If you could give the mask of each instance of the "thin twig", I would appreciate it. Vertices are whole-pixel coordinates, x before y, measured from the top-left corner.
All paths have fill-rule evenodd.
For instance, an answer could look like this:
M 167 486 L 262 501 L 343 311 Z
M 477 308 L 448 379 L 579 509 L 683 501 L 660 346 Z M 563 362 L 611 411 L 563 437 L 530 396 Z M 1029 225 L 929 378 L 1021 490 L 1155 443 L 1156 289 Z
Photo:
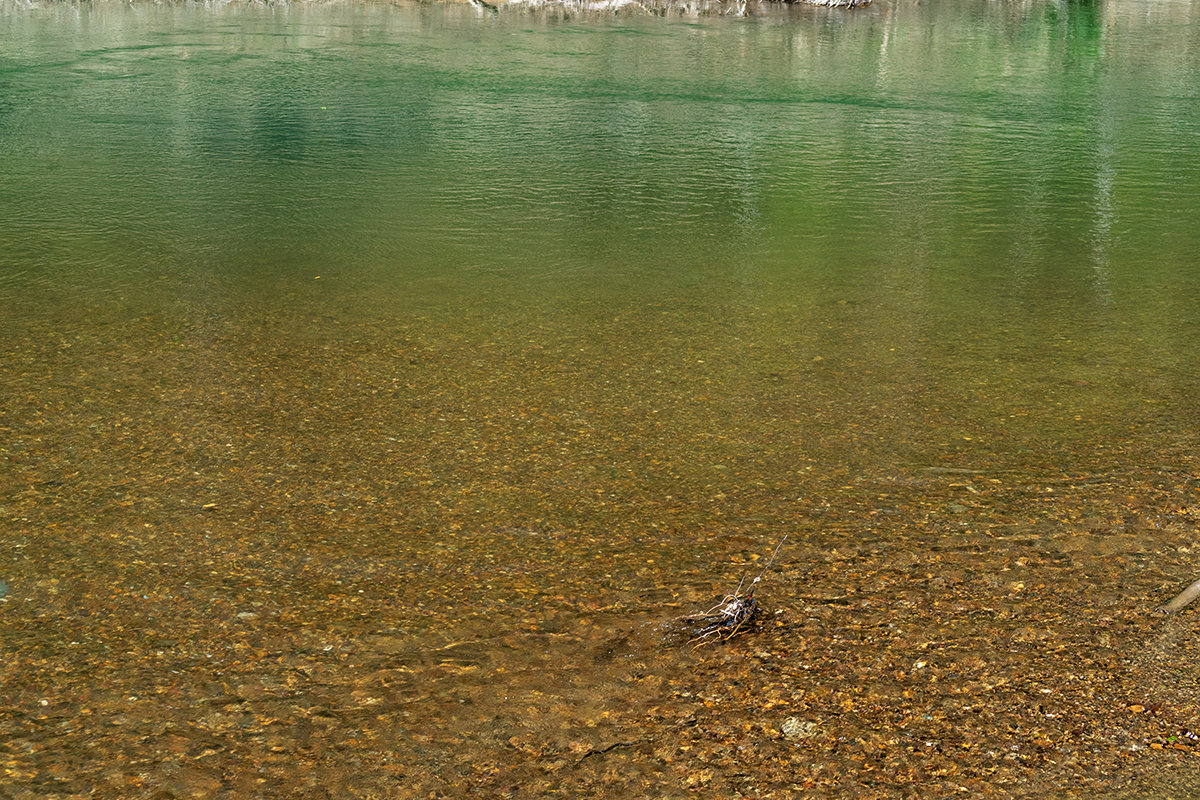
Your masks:
M 615 749 L 623 747 L 631 747 L 637 745 L 638 741 L 620 741 L 601 748 L 595 748 L 582 755 L 576 763 L 581 763 L 590 756 L 603 754 Z
M 771 557 L 758 576 L 753 580 L 750 592 L 753 591 L 754 586 L 758 584 L 769 568 L 772 566 L 777 554 L 782 546 L 787 540 L 789 535 L 785 534 L 778 544 L 773 552 Z

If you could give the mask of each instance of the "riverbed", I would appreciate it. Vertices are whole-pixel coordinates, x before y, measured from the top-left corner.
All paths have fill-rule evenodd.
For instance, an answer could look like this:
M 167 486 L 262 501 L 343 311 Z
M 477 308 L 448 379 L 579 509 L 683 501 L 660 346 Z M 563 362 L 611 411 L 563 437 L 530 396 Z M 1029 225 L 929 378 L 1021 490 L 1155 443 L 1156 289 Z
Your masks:
M 1165 619 L 1150 612 L 1200 575 L 1197 368 L 1200 345 L 1200 20 L 1191 2 L 945 2 L 838 9 L 757 5 L 736 15 L 405 4 L 7 4 L 0 6 L 0 458 L 0 762 L 11 797 L 1185 797 L 1194 794 L 1198 740 L 1196 609 Z M 676 623 L 758 577 L 759 626 L 727 642 L 688 642 Z

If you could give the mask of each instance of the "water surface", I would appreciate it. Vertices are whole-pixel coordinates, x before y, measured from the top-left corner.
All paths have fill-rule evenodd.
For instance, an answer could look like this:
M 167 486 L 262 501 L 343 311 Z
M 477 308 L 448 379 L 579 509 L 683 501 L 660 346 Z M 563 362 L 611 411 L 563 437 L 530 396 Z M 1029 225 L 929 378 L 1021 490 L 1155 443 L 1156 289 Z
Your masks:
M 4 470 L 0 475 L 6 666 L 40 732 L 26 735 L 19 778 L 45 791 L 133 791 L 132 776 L 108 764 L 152 741 L 138 791 L 250 796 L 262 785 L 289 797 L 540 786 L 542 792 L 849 791 L 863 773 L 827 767 L 783 738 L 782 720 L 800 715 L 832 730 L 839 688 L 806 697 L 799 677 L 771 682 L 771 658 L 843 688 L 842 667 L 787 651 L 805 636 L 844 638 L 846 597 L 909 598 L 880 627 L 937 606 L 934 563 L 968 549 L 949 586 L 961 589 L 957 634 L 965 649 L 1027 641 L 1022 614 L 1052 614 L 1083 592 L 1098 616 L 1087 636 L 1058 619 L 1038 623 L 1090 654 L 1118 618 L 1191 579 L 1200 323 L 1200 23 L 1191 2 L 956 2 L 882 3 L 857 11 L 763 8 L 747 18 L 498 12 L 463 6 L 4 5 L 0 18 L 0 337 Z M 662 646 L 655 626 L 728 590 L 787 534 L 772 588 L 784 628 L 766 643 L 712 654 Z M 1098 746 L 1062 724 L 1062 754 L 1148 750 L 1154 731 L 1097 726 Z M 1066 785 L 1087 770 L 1008 760 L 1016 791 Z M 929 659 L 900 638 L 854 652 L 889 676 Z M 1135 694 L 1157 674 L 1133 658 L 1142 641 L 1113 634 L 1114 668 Z M 756 675 L 759 701 L 713 718 L 727 671 Z M 82 694 L 114 736 L 64 710 Z M 1024 546 L 1033 577 L 1000 573 Z M 712 750 L 740 729 L 741 751 Z M 50 767 L 49 751 L 72 754 L 70 767 Z M 749 771 L 747 751 L 776 754 Z

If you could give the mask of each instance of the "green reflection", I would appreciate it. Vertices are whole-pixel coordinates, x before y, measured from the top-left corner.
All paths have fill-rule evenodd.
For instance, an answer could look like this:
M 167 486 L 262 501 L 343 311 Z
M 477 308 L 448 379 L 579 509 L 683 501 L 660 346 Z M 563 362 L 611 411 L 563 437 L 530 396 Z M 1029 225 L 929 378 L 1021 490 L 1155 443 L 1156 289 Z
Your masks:
M 716 400 L 690 382 L 680 395 L 723 404 L 748 429 L 771 425 L 779 403 L 805 426 L 805 385 L 829 402 L 828 423 L 803 441 L 829 440 L 826 457 L 864 464 L 929 459 L 951 445 L 946 433 L 982 425 L 998 436 L 987 447 L 1023 459 L 1039 438 L 1088 443 L 1096 431 L 1053 409 L 1049 387 L 1065 373 L 1087 390 L 1063 390 L 1105 427 L 1192 386 L 1197 234 L 1189 221 L 1200 216 L 1200 142 L 1187 12 L 1158 5 L 961 3 L 885 5 L 852 14 L 798 10 L 745 20 L 569 19 L 512 14 L 478 16 L 466 8 L 340 6 L 249 9 L 51 6 L 5 16 L 0 199 L 14 213 L 0 233 L 0 275 L 12 294 L 6 313 L 28 323 L 50 310 L 177 307 L 200 318 L 240 319 L 248 306 L 273 314 L 286 297 L 319 317 L 375 319 L 384 338 L 395 319 L 433 310 L 448 337 L 515 347 L 526 327 L 557 318 L 562 341 L 593 337 L 588 307 L 633 315 L 632 337 L 655 336 L 658 304 L 693 309 L 670 328 L 725 390 Z M 616 333 L 593 356 L 597 364 L 650 363 L 666 356 Z M 689 435 L 730 421 L 684 403 L 677 424 Z M 1032 396 L 1040 411 L 1015 435 L 994 420 L 1016 418 Z M 877 431 L 871 441 L 843 434 L 849 420 Z M 758 385 L 756 375 L 792 375 L 785 388 Z M 943 415 L 925 415 L 934 394 L 948 399 Z M 769 457 L 801 457 L 807 444 Z

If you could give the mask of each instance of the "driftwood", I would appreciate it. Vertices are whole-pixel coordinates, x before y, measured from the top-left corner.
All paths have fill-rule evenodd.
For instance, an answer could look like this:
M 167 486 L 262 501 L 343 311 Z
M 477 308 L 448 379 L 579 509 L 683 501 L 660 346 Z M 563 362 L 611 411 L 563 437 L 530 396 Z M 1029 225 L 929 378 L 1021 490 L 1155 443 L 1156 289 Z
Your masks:
M 1197 580 L 1188 586 L 1173 599 L 1168 603 L 1155 609 L 1155 613 L 1163 615 L 1170 615 L 1179 611 L 1195 600 L 1200 596 L 1200 580 Z
M 719 641 L 728 641 L 736 636 L 754 629 L 756 625 L 756 618 L 760 607 L 755 592 L 761 580 L 772 565 L 779 550 L 789 536 L 785 535 L 777 545 L 769 561 L 743 594 L 742 589 L 745 583 L 744 575 L 733 593 L 725 596 L 721 601 L 707 611 L 691 615 L 682 619 L 683 624 L 693 630 L 689 644 L 699 645 Z

